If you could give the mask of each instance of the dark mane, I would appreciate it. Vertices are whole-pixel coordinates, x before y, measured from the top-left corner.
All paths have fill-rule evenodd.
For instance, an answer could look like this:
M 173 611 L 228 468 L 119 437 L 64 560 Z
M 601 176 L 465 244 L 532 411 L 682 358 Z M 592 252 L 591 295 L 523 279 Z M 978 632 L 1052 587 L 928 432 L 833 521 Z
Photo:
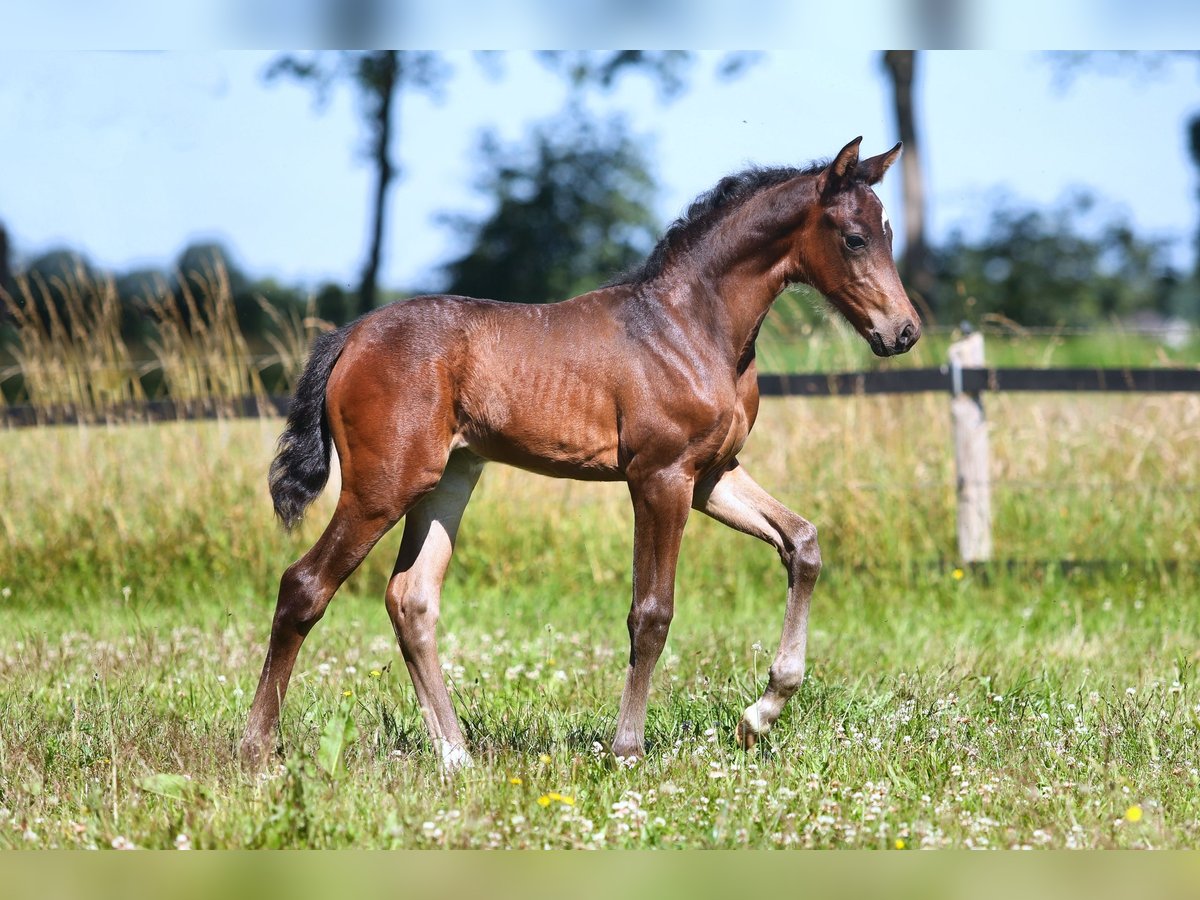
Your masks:
M 651 280 L 661 274 L 670 255 L 676 251 L 693 244 L 711 230 L 722 218 L 760 192 L 800 176 L 817 174 L 829 164 L 829 160 L 821 160 L 801 168 L 791 167 L 751 167 L 723 178 L 712 188 L 695 199 L 683 214 L 670 225 L 647 258 L 640 266 L 617 277 L 608 285 L 641 284 Z

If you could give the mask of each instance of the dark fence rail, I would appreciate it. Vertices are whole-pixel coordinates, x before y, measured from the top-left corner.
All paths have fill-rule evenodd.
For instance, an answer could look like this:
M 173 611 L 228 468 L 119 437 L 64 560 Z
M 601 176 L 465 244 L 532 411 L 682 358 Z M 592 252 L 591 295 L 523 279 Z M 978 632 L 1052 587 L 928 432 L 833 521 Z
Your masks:
M 98 410 L 83 410 L 74 406 L 46 407 L 14 405 L 0 409 L 0 422 L 9 427 L 22 427 L 54 425 L 105 424 L 210 420 L 222 418 L 250 418 L 285 415 L 290 404 L 291 396 L 244 396 L 230 399 L 194 401 L 151 400 L 140 403 L 127 403 L 117 404 Z
M 1136 368 L 1132 369 L 1042 368 L 964 368 L 958 370 L 962 379 L 957 391 L 969 393 L 996 392 L 1200 392 L 1200 369 Z M 765 396 L 800 396 L 811 397 L 873 394 L 950 393 L 955 391 L 954 373 L 949 366 L 938 368 L 849 373 L 762 374 L 759 378 L 760 393 Z
M 1043 392 L 1200 392 L 1200 369 L 1135 368 L 1131 369 L 1043 368 L 962 368 L 956 372 L 949 366 L 938 368 L 909 369 L 889 371 L 838 373 L 760 374 L 758 383 L 763 397 L 821 397 L 929 393 Z M 81 424 L 95 422 L 160 422 L 285 415 L 291 398 L 285 395 L 197 401 L 153 400 L 138 404 L 121 404 L 98 411 L 70 407 L 46 408 L 15 404 L 0 409 L 0 423 L 8 427 Z

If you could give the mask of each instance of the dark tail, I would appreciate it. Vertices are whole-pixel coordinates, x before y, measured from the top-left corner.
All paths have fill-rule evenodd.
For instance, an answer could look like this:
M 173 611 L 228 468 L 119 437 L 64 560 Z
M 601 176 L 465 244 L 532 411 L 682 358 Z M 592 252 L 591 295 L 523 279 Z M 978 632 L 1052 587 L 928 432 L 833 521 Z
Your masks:
M 269 486 L 276 514 L 289 531 L 299 522 L 307 508 L 323 489 L 329 476 L 332 443 L 325 411 L 325 393 L 330 374 L 345 345 L 350 329 L 346 327 L 320 335 L 314 343 L 307 363 L 298 383 L 269 473 Z

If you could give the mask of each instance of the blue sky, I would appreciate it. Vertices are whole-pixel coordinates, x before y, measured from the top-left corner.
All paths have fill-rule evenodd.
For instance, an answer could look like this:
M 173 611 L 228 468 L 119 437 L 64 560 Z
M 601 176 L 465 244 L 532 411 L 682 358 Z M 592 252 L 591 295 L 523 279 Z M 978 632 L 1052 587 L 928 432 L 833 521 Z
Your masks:
M 0 145 L 0 214 L 23 258 L 62 244 L 82 249 L 97 263 L 118 268 L 168 264 L 191 239 L 226 240 L 248 272 L 303 282 L 356 280 L 365 248 L 370 170 L 363 158 L 364 133 L 352 92 L 342 88 L 320 112 L 307 89 L 292 83 L 265 84 L 261 76 L 272 53 L 199 51 L 163 53 L 7 52 L 0 57 L 0 117 L 7 137 Z M 934 236 L 983 223 L 1001 191 L 1033 204 L 1051 204 L 1075 186 L 1089 187 L 1108 202 L 1106 209 L 1129 214 L 1140 232 L 1177 239 L 1179 262 L 1188 264 L 1199 213 L 1196 172 L 1188 158 L 1183 123 L 1200 108 L 1200 65 L 1181 60 L 1153 76 L 1083 72 L 1065 89 L 1044 55 L 1010 51 L 954 51 L 925 54 L 919 94 Z M 740 80 L 721 82 L 711 76 L 714 53 L 697 64 L 689 92 L 664 105 L 650 86 L 633 76 L 591 104 L 596 111 L 624 113 L 635 133 L 645 137 L 661 188 L 658 209 L 664 223 L 724 174 L 748 164 L 798 163 L 833 153 L 850 138 L 862 133 L 865 153 L 881 152 L 895 141 L 887 88 L 876 52 L 772 52 Z M 520 140 L 531 123 L 561 110 L 566 92 L 560 80 L 522 53 L 507 54 L 504 77 L 491 81 L 468 54 L 448 54 L 456 70 L 440 102 L 418 94 L 402 98 L 396 152 L 404 174 L 393 192 L 383 282 L 388 287 L 434 284 L 437 267 L 457 249 L 452 233 L 435 223 L 438 212 L 486 209 L 473 187 L 479 129 L 492 126 L 506 141 Z M 894 219 L 901 210 L 897 178 L 880 189 Z

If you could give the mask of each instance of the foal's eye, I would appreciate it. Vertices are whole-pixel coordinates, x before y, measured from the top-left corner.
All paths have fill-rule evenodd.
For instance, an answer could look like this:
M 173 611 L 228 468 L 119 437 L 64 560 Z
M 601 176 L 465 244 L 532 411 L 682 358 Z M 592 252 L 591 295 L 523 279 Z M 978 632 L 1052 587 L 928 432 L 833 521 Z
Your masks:
M 860 250 L 866 247 L 867 241 L 863 236 L 855 234 L 850 234 L 845 236 L 844 241 L 847 247 L 852 250 Z

